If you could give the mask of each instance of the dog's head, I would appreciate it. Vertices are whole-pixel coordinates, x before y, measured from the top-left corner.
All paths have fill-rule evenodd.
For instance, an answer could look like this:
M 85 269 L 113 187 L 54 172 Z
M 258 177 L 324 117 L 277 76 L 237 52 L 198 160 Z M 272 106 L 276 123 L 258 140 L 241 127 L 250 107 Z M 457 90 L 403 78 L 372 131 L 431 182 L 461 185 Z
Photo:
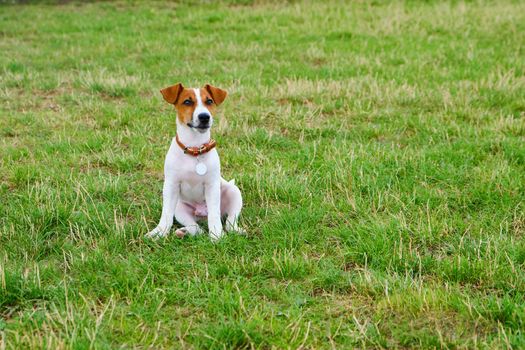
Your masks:
M 213 123 L 213 114 L 217 106 L 221 104 L 225 99 L 227 95 L 226 91 L 208 84 L 201 88 L 184 88 L 181 83 L 177 84 L 163 89 L 159 92 L 161 92 L 165 101 L 174 105 L 177 110 L 178 119 L 180 123 L 189 127 L 199 132 L 203 133 L 209 130 Z

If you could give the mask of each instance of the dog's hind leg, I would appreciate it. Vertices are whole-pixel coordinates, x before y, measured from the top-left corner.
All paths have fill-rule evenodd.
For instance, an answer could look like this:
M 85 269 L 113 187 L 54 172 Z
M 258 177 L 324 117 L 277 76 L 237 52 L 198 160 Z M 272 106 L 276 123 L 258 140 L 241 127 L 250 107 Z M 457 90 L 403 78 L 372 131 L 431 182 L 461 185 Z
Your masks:
M 243 203 L 241 193 L 239 189 L 235 184 L 233 180 L 229 182 L 222 180 L 221 183 L 221 215 L 226 216 L 226 220 L 225 227 L 226 231 L 232 231 L 243 234 L 244 230 L 239 227 L 238 222 Z
M 203 232 L 199 225 L 197 224 L 196 219 L 194 215 L 194 208 L 180 201 L 177 204 L 175 212 L 175 218 L 183 227 L 177 229 L 175 233 L 179 238 L 181 238 L 188 234 L 192 236 L 199 234 Z

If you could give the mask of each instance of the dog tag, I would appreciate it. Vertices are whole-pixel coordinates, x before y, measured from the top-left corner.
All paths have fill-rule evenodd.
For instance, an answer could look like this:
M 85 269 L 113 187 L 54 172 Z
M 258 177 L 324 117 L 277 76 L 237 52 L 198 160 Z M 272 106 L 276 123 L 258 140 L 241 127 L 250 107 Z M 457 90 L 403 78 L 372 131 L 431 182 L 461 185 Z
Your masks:
M 205 175 L 207 171 L 207 167 L 204 163 L 198 162 L 195 167 L 195 172 L 199 175 Z

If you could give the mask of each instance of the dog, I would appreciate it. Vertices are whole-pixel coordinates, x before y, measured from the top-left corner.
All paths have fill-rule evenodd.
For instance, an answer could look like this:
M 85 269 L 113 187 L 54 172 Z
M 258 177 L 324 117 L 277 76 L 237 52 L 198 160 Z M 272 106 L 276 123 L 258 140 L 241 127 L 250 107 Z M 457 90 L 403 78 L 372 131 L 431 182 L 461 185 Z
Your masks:
M 219 156 L 215 147 L 216 143 L 211 137 L 211 128 L 214 122 L 213 115 L 217 106 L 221 105 L 227 96 L 227 91 L 207 84 L 202 88 L 186 88 L 179 83 L 160 90 L 165 101 L 173 105 L 177 111 L 176 126 L 176 136 L 172 141 L 165 159 L 164 168 L 163 201 L 161 218 L 158 226 L 145 235 L 150 238 L 159 238 L 168 235 L 173 224 L 174 217 L 182 226 L 175 231 L 178 237 L 203 233 L 202 229 L 197 222 L 207 217 L 209 233 L 212 240 L 217 242 L 223 235 L 223 228 L 222 219 L 225 218 L 225 230 L 241 233 L 245 233 L 240 228 L 238 222 L 243 203 L 241 193 L 233 181 L 226 181 L 221 177 Z

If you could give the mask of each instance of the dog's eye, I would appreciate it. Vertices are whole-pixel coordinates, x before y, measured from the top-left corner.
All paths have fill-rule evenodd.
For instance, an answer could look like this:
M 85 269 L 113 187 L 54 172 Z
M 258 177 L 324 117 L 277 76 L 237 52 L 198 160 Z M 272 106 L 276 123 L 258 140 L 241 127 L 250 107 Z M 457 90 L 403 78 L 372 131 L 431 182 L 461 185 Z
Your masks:
M 209 98 L 206 100 L 206 104 L 208 105 L 212 105 L 213 104 L 213 100 Z
M 183 101 L 183 104 L 187 106 L 189 106 L 193 105 L 193 101 L 192 101 L 188 99 L 187 99 Z

